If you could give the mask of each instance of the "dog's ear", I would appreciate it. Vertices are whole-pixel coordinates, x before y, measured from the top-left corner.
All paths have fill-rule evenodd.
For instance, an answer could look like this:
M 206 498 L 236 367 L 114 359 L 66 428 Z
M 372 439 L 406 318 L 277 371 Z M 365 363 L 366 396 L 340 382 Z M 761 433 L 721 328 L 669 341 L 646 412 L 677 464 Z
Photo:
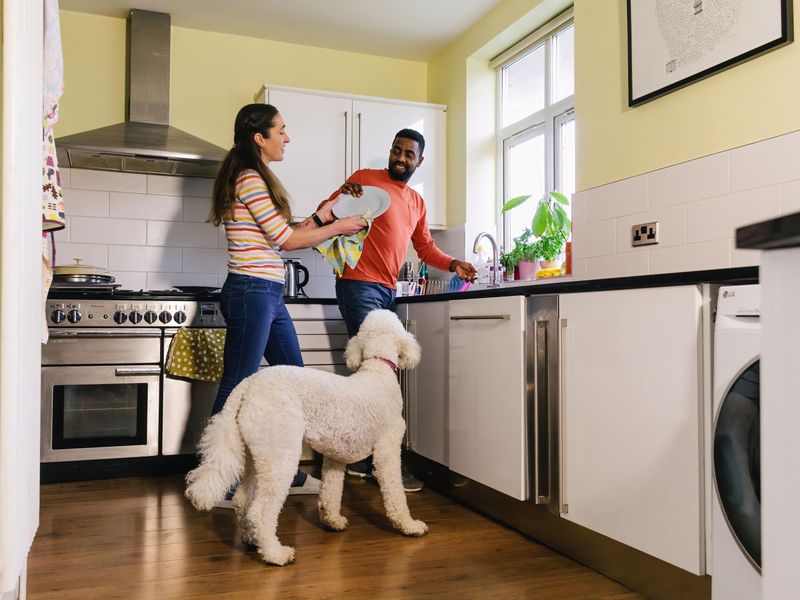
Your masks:
M 363 360 L 363 346 L 358 334 L 349 340 L 344 353 L 347 367 L 352 371 L 358 370 Z
M 413 334 L 404 331 L 398 342 L 398 367 L 401 369 L 410 369 L 416 367 L 421 358 L 421 348 Z

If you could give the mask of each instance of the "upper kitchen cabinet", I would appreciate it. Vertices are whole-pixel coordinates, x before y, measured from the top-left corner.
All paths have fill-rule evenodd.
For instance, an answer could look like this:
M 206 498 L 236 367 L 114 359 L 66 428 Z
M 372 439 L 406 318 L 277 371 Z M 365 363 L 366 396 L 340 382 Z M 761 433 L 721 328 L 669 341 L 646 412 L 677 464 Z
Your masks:
M 701 403 L 701 321 L 702 295 L 697 285 L 633 290 L 564 294 L 559 299 L 561 331 L 561 503 L 562 517 L 696 574 L 703 574 L 702 452 Z
M 387 167 L 390 148 L 395 135 L 400 129 L 409 128 L 419 131 L 426 138 L 425 161 L 410 180 L 410 186 L 421 194 L 426 204 L 428 224 L 434 228 L 444 228 L 446 215 L 445 202 L 445 106 L 356 96 L 277 86 L 266 84 L 257 100 L 272 104 L 278 108 L 286 123 L 286 129 L 291 140 L 283 162 L 270 164 L 293 199 L 293 213 L 296 218 L 308 217 L 323 200 L 340 187 L 353 172 L 361 168 L 383 169 Z

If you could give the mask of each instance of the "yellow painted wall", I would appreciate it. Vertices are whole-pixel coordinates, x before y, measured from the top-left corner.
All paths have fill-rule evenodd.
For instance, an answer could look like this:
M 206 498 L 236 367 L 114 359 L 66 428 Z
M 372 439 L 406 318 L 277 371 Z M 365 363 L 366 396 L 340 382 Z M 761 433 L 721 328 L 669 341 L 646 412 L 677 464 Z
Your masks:
M 577 188 L 581 190 L 800 129 L 800 43 L 793 43 L 635 108 L 627 108 L 627 41 L 625 0 L 575 0 L 575 88 L 577 148 Z M 795 10 L 794 31 L 800 33 L 800 11 Z
M 225 34 L 172 27 L 170 124 L 224 147 L 231 146 L 233 117 L 242 105 L 251 102 L 260 85 L 267 83 L 416 101 L 427 101 L 427 66 L 425 62 L 401 60 Z M 57 137 L 124 121 L 125 107 L 126 19 L 96 16 L 70 11 L 60 11 L 65 68 L 65 89 L 56 130 Z

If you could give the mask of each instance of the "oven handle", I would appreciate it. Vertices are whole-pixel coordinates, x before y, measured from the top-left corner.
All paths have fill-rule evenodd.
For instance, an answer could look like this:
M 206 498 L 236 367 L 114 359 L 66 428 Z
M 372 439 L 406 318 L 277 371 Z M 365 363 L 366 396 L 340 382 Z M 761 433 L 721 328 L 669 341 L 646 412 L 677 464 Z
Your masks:
M 91 330 L 85 329 L 69 329 L 63 330 L 55 329 L 51 329 L 49 333 L 49 337 L 54 338 L 103 338 L 107 337 L 130 338 L 160 338 L 161 332 L 158 327 L 153 329 L 95 329 Z
M 152 367 L 122 367 L 114 369 L 117 376 L 138 376 L 159 375 L 161 374 L 161 370 L 160 366 L 156 366 Z

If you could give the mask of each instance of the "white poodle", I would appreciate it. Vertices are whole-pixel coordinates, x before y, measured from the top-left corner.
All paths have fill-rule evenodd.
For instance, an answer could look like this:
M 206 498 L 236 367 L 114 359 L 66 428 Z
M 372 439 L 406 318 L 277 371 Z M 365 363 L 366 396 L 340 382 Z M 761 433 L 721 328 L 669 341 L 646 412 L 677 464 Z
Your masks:
M 387 515 L 394 526 L 408 536 L 421 536 L 427 532 L 427 524 L 411 517 L 402 484 L 400 456 L 405 424 L 402 414 L 402 397 L 396 374 L 397 369 L 413 368 L 419 363 L 421 350 L 413 335 L 405 331 L 396 315 L 389 310 L 376 310 L 369 313 L 356 336 L 349 341 L 345 353 L 347 367 L 358 372 L 346 377 L 308 368 L 281 366 L 267 368 L 243 380 L 231 393 L 222 412 L 211 418 L 199 443 L 201 464 L 188 474 L 186 495 L 197 509 L 210 510 L 236 481 L 242 481 L 233 499 L 233 506 L 242 528 L 244 542 L 256 545 L 264 562 L 284 566 L 294 560 L 294 548 L 281 545 L 276 535 L 278 516 L 286 498 L 301 455 L 303 439 L 323 457 L 321 490 L 318 503 L 321 522 L 339 532 L 347 527 L 349 521 L 340 513 L 345 465 L 372 456 Z

